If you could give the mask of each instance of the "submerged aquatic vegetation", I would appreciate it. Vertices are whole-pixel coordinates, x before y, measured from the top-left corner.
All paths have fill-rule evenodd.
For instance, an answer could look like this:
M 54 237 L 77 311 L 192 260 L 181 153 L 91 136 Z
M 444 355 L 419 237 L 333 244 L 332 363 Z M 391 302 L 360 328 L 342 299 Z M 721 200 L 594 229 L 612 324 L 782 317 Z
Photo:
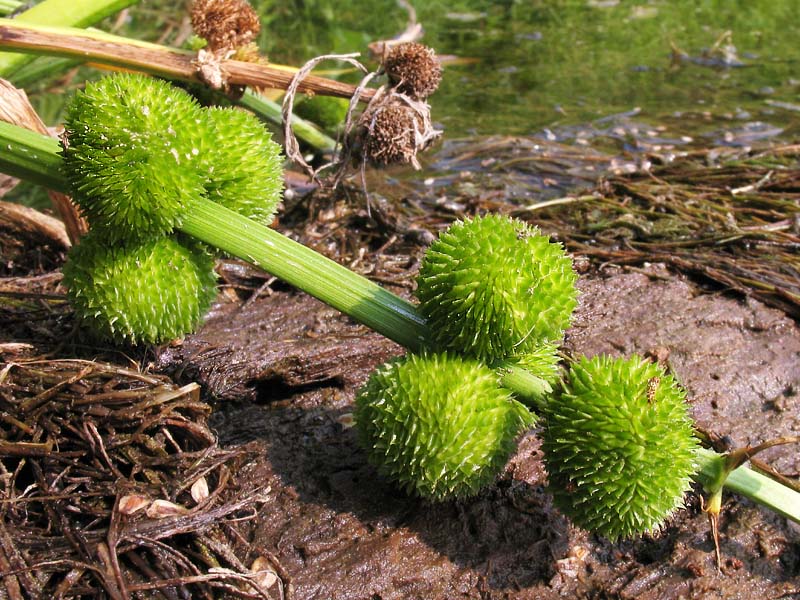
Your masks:
M 560 203 L 541 207 L 534 205 L 520 215 L 547 224 L 574 254 L 586 256 L 600 263 L 609 262 L 631 265 L 664 263 L 747 297 L 754 297 L 796 318 L 800 316 L 800 235 L 795 224 L 800 215 L 800 176 L 797 169 L 800 154 L 796 145 L 761 151 L 740 150 L 738 158 L 715 164 L 714 151 L 697 152 L 681 161 L 655 168 L 649 173 L 613 177 L 604 182 L 597 195 L 561 199 Z

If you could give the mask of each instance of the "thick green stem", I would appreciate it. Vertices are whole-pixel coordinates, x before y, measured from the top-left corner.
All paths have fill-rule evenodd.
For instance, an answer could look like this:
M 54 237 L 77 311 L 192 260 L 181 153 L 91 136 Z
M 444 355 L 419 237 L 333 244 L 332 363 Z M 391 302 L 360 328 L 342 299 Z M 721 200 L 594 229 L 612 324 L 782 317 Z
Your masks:
M 0 172 L 42 185 L 56 191 L 68 193 L 70 188 L 60 173 L 62 159 L 60 155 L 61 148 L 59 142 L 54 138 L 23 128 L 0 121 Z
M 515 364 L 503 361 L 492 365 L 500 376 L 500 381 L 501 385 L 514 391 L 528 406 L 532 406 L 536 410 L 541 411 L 542 405 L 545 401 L 547 396 L 553 391 L 551 385 L 546 381 L 534 375 Z
M 136 3 L 139 0 L 45 0 L 16 16 L 15 21 L 34 24 L 73 27 L 87 27 Z M 3 52 L 0 55 L 0 75 L 7 78 L 24 66 L 36 57 L 17 53 Z
M 258 224 L 209 200 L 201 199 L 185 217 L 180 229 L 186 233 L 211 245 L 260 267 L 268 272 L 313 296 L 413 351 L 421 349 L 428 337 L 426 324 L 413 305 L 348 269 L 273 230 Z
M 324 152 L 333 152 L 337 142 L 318 129 L 315 125 L 293 114 L 292 121 L 292 128 L 297 137 L 318 150 Z M 283 119 L 281 106 L 259 95 L 247 90 L 238 103 L 257 115 L 261 119 L 282 127 Z
M 413 351 L 424 348 L 429 338 L 426 322 L 411 303 L 385 290 L 376 284 L 275 231 L 265 227 L 206 199 L 201 199 L 185 219 L 181 227 L 184 232 L 235 256 L 251 262 Z M 0 123 L 0 171 L 22 177 L 59 191 L 65 191 L 67 186 L 60 169 L 60 148 L 57 140 L 11 125 Z M 700 450 L 697 454 L 699 469 L 695 479 L 713 492 L 724 479 L 724 487 L 741 494 L 793 520 L 800 522 L 800 494 L 745 467 L 738 467 L 725 480 L 722 471 L 726 466 L 725 457 L 708 450 Z M 546 383 L 516 366 L 500 364 L 498 368 L 504 386 L 538 404 Z
M 699 469 L 695 479 L 700 483 L 711 493 L 717 492 L 721 485 L 730 490 L 746 497 L 800 524 L 800 494 L 772 479 L 743 466 L 732 471 L 726 478 L 727 464 L 726 457 L 711 450 L 701 448 L 697 453 Z

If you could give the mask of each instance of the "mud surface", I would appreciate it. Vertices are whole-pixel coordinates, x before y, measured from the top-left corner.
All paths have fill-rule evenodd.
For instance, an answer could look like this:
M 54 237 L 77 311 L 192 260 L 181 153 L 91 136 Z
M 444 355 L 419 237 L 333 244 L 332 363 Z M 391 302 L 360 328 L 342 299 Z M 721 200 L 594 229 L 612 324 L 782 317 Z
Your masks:
M 202 331 L 158 356 L 158 365 L 182 379 L 199 381 L 220 404 L 212 420 L 226 445 L 258 439 L 265 449 L 257 467 L 273 491 L 254 524 L 253 546 L 274 554 L 291 580 L 294 599 L 507 598 L 800 598 L 800 529 L 740 498 L 726 497 L 721 527 L 722 573 L 717 573 L 709 529 L 697 496 L 690 496 L 687 505 L 659 535 L 613 544 L 574 528 L 551 507 L 535 431 L 526 434 L 500 480 L 474 499 L 433 505 L 399 494 L 369 467 L 349 425 L 354 393 L 373 367 L 402 349 L 301 294 L 280 290 L 246 304 L 219 304 Z M 797 435 L 800 428 L 800 329 L 790 318 L 757 302 L 707 294 L 692 283 L 655 265 L 644 270 L 610 270 L 581 277 L 582 302 L 564 348 L 570 353 L 653 353 L 665 359 L 688 389 L 697 424 L 743 445 L 783 435 Z M 800 458 L 794 447 L 772 448 L 764 457 L 787 474 L 798 474 Z

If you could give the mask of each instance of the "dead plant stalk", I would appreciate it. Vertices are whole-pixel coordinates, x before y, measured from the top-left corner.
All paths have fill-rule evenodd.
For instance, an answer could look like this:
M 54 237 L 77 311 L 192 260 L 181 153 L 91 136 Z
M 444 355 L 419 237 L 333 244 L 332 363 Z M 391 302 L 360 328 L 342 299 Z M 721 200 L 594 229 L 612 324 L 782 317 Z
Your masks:
M 176 80 L 198 83 L 206 83 L 200 72 L 196 53 L 133 40 L 105 33 L 78 29 L 54 28 L 18 23 L 9 19 L 0 19 L 0 48 L 80 59 L 106 67 L 121 67 L 157 75 Z M 287 89 L 295 75 L 296 69 L 227 59 L 222 59 L 219 65 L 226 86 L 251 86 L 257 88 L 272 88 Z M 316 76 L 308 76 L 298 86 L 298 92 L 352 98 L 356 88 L 347 84 Z M 375 91 L 363 90 L 360 99 L 366 103 L 370 100 Z

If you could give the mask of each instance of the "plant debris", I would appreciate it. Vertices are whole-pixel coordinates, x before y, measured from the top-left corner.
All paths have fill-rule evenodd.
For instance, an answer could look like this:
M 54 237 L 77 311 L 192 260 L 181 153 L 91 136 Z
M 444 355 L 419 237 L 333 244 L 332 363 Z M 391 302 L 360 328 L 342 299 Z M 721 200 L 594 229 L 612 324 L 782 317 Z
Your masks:
M 2 583 L 8 598 L 91 597 L 120 599 L 132 597 L 193 598 L 262 598 L 285 597 L 288 585 L 277 562 L 255 552 L 248 542 L 248 524 L 271 491 L 248 466 L 264 449 L 257 443 L 222 449 L 206 421 L 212 407 L 199 400 L 199 386 L 192 384 L 178 388 L 168 378 L 92 361 L 50 360 L 0 364 L 0 570 L 5 574 Z M 248 565 L 259 559 L 269 564 L 276 577 L 264 578 L 263 567 L 253 571 Z
M 517 216 L 534 221 L 563 240 L 572 251 L 603 263 L 638 265 L 661 261 L 680 271 L 709 280 L 745 296 L 752 296 L 796 318 L 800 317 L 800 173 L 800 146 L 793 145 L 754 153 L 716 166 L 708 166 L 711 152 L 695 154 L 648 172 L 611 177 L 602 182 L 594 194 L 556 200 L 514 211 Z

